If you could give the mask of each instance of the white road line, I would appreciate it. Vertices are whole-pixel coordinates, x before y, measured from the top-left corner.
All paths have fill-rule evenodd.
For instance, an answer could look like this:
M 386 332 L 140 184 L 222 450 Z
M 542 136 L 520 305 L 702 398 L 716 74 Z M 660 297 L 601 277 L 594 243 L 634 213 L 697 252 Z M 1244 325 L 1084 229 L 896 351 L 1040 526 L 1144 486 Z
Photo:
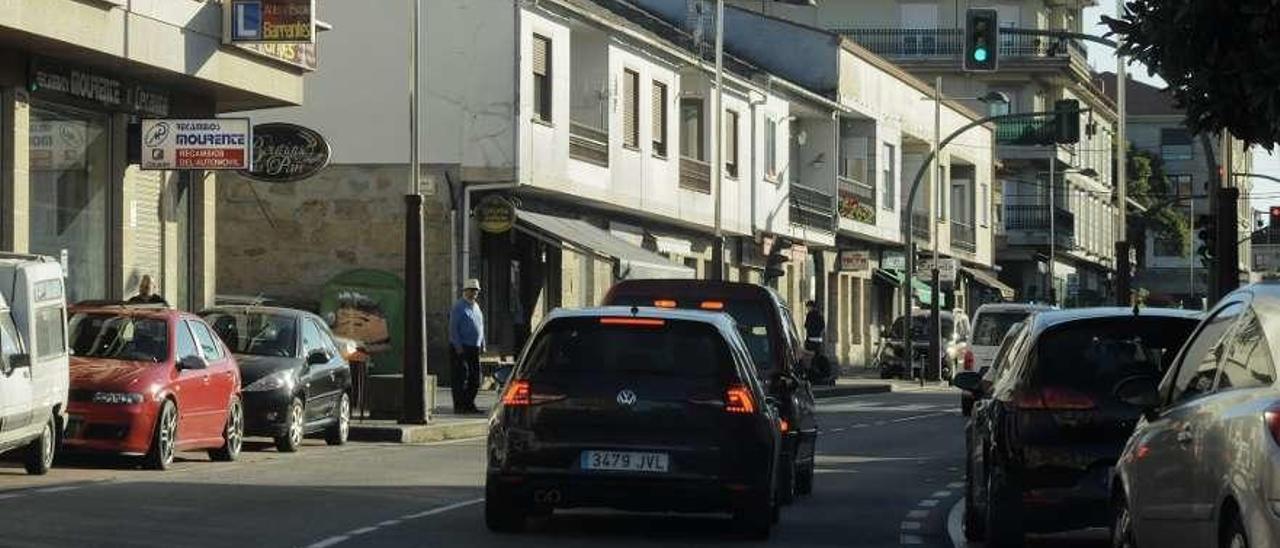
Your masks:
M 53 493 L 64 492 L 79 489 L 81 486 L 58 486 L 56 487 L 51 487 L 36 489 L 33 491 L 40 493 Z
M 917 531 L 921 529 L 922 525 L 920 522 L 905 521 L 907 522 L 902 522 L 900 528 L 905 531 Z
M 947 484 L 949 485 L 946 486 L 951 489 L 956 489 L 963 488 L 965 484 L 963 483 L 965 482 L 955 482 Z
M 357 536 L 361 535 L 375 531 L 380 527 L 377 526 L 373 526 L 369 527 L 364 527 L 350 531 L 348 534 L 350 536 Z
M 481 503 L 485 500 L 482 498 L 479 498 L 457 503 L 446 506 L 428 510 L 413 514 L 402 516 L 401 519 L 406 520 L 412 520 L 439 514 L 466 507 Z
M 386 520 L 376 525 L 379 527 L 388 527 L 397 525 L 403 522 L 398 519 L 392 519 L 390 520 Z
M 964 536 L 962 522 L 964 507 L 964 501 L 960 499 L 952 508 L 949 513 L 947 521 L 947 529 L 952 545 L 956 548 L 965 548 L 968 544 Z
M 25 493 L 0 493 L 0 500 L 10 499 L 22 497 Z
M 344 535 L 340 535 L 331 537 L 310 545 L 306 548 L 327 548 L 343 542 L 349 539 L 349 537 Z
M 907 513 L 907 519 L 922 519 L 927 517 L 931 513 L 927 510 L 918 509 L 916 510 L 912 510 Z
M 919 502 L 918 506 L 926 508 L 933 508 L 939 506 L 939 501 L 935 499 L 926 499 Z
M 942 491 L 937 491 L 931 495 L 932 498 L 943 499 L 947 498 L 951 496 L 952 492 L 944 490 Z
M 383 527 L 388 527 L 398 525 L 407 520 L 417 519 L 443 513 L 473 505 L 483 502 L 484 498 L 478 498 L 431 509 L 413 514 L 409 514 L 396 519 L 385 520 L 373 526 L 368 526 L 355 529 L 340 535 L 332 536 L 307 546 L 306 548 L 327 548 L 344 542 L 353 537 L 371 533 Z
M 924 544 L 923 540 L 920 536 L 914 535 L 908 535 L 904 534 L 900 536 L 900 543 L 903 545 L 920 545 Z

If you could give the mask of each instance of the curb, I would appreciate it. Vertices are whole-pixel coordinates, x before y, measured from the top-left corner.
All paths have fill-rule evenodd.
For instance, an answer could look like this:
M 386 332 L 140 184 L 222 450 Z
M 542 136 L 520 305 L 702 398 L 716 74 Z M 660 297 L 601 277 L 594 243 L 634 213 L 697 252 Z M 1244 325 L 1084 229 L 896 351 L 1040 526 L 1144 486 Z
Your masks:
M 851 396 L 888 393 L 893 391 L 893 386 L 889 384 L 875 384 L 871 385 L 847 386 L 823 387 L 815 387 L 813 390 L 815 399 L 822 399 Z
M 367 425 L 351 424 L 349 438 L 354 441 L 367 442 L 384 442 L 413 444 L 482 437 L 488 433 L 489 425 L 487 419 L 474 419 L 424 425 Z

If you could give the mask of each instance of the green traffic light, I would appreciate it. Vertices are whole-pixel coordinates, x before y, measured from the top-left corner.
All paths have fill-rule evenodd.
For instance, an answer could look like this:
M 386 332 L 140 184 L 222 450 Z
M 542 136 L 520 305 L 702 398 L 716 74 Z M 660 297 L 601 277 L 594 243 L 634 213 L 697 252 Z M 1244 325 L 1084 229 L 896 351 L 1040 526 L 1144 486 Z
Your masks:
M 979 47 L 974 50 L 973 55 L 974 60 L 978 62 L 986 62 L 988 58 L 988 50 L 984 47 Z

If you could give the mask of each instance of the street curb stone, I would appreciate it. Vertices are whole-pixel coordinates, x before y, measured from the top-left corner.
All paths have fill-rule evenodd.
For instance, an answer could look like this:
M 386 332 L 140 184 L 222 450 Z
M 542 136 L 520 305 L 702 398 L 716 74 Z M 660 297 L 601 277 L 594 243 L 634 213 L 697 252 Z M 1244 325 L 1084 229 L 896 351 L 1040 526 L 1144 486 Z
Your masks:
M 821 399 L 850 396 L 888 393 L 893 391 L 892 385 L 888 384 L 872 384 L 868 385 L 843 386 L 825 387 L 814 387 L 813 391 L 815 399 Z
M 351 424 L 349 438 L 354 441 L 366 442 L 415 443 L 423 443 L 481 437 L 488 433 L 488 419 L 478 419 L 454 420 L 424 425 L 374 424 L 363 425 L 356 423 Z

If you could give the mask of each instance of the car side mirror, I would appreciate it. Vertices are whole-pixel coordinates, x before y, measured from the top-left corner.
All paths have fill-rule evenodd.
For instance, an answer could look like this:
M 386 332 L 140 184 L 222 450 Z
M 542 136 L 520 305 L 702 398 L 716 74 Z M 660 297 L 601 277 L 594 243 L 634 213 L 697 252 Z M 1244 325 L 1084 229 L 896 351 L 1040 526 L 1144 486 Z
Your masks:
M 206 369 L 208 366 L 204 359 L 199 356 L 191 355 L 180 359 L 177 365 L 179 370 L 199 370 Z
M 32 366 L 31 358 L 30 354 L 20 353 L 8 356 L 10 369 L 24 368 L 28 368 Z
M 328 363 L 330 357 L 323 351 L 317 350 L 307 355 L 307 365 L 320 365 Z
M 1149 419 L 1153 418 L 1161 402 L 1158 382 L 1151 376 L 1131 376 L 1117 383 L 1113 391 L 1118 399 L 1142 410 L 1143 414 Z
M 968 371 L 962 372 L 955 375 L 952 380 L 952 385 L 965 391 L 979 396 L 982 392 L 982 376 L 975 372 Z

